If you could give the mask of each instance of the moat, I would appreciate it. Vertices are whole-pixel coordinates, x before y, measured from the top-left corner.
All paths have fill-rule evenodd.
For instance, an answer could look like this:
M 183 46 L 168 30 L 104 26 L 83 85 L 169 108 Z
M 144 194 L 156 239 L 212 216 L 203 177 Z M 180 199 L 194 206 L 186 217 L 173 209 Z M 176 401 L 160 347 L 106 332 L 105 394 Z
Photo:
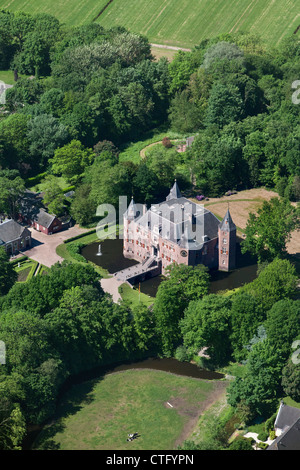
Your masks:
M 131 266 L 137 264 L 137 261 L 125 258 L 123 255 L 123 240 L 119 239 L 112 240 L 108 239 L 106 240 L 93 243 L 83 248 L 81 254 L 88 260 L 105 269 L 111 274 Z M 257 261 L 248 255 L 242 255 L 240 248 L 240 239 L 237 245 L 237 265 L 236 269 L 230 272 L 223 272 L 216 270 L 210 270 L 211 279 L 210 292 L 215 293 L 222 291 L 239 287 L 254 280 L 257 275 Z M 163 278 L 162 276 L 158 276 L 140 283 L 141 292 L 151 296 L 155 297 L 158 288 Z M 101 245 L 101 256 L 97 256 L 99 244 Z M 138 285 L 134 287 L 139 288 Z

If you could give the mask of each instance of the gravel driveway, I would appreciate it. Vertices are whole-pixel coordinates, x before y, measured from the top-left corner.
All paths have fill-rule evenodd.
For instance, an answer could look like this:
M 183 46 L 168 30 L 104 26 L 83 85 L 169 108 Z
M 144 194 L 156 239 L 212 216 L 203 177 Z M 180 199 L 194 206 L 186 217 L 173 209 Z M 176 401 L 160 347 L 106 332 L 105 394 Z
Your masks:
M 47 235 L 32 228 L 29 228 L 32 234 L 32 245 L 31 249 L 24 251 L 23 254 L 36 261 L 48 267 L 50 267 L 57 262 L 62 262 L 64 258 L 62 258 L 56 254 L 56 247 L 61 244 L 68 239 L 89 231 L 88 229 L 83 229 L 75 226 L 68 229 L 51 235 Z

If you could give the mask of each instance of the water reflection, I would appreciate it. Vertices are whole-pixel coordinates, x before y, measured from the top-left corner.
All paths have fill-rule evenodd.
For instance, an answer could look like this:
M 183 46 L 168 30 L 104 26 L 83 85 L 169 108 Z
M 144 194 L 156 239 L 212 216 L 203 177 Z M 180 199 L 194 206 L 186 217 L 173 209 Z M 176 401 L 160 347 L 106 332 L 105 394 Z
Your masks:
M 240 287 L 246 283 L 252 282 L 257 277 L 257 261 L 247 254 L 241 255 L 240 242 L 237 245 L 237 268 L 231 272 L 223 272 L 216 270 L 210 270 L 211 280 L 210 293 L 215 293 L 229 289 Z M 123 240 L 119 239 L 111 240 L 108 239 L 101 242 L 102 257 L 97 256 L 99 242 L 88 245 L 84 247 L 81 254 L 88 260 L 104 268 L 110 273 L 112 273 L 137 264 L 137 261 L 124 258 L 123 253 Z M 163 275 L 141 282 L 140 287 L 142 293 L 155 297 L 159 286 L 163 279 Z M 138 290 L 138 284 L 134 286 Z

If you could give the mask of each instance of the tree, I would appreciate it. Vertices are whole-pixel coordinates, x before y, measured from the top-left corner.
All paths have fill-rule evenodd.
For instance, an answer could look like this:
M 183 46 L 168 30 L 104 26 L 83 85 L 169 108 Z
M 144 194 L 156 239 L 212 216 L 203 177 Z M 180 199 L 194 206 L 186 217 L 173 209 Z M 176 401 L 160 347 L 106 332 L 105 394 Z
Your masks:
M 286 300 L 281 300 L 275 303 L 267 313 L 267 318 L 264 323 L 269 341 L 279 349 L 286 358 L 289 357 L 293 340 L 300 334 L 300 300 L 284 299 Z
M 57 119 L 50 115 L 44 114 L 32 118 L 32 119 L 28 124 L 28 132 L 27 136 L 30 142 L 29 150 L 32 156 L 35 160 L 35 168 L 44 168 L 48 164 L 48 160 L 53 156 L 56 149 L 62 146 L 67 142 L 69 135 L 64 125 L 60 123 Z
M 16 176 L 16 172 L 12 171 L 5 172 L 0 172 L 0 185 L 1 189 L 0 196 L 0 212 L 4 213 L 10 217 L 14 219 L 17 217 L 20 199 L 25 192 L 25 185 L 24 181 L 20 176 Z M 4 176 L 7 174 L 9 176 Z
M 244 104 L 238 87 L 230 83 L 226 84 L 218 81 L 213 84 L 208 101 L 205 120 L 206 125 L 212 125 L 214 124 L 221 128 L 232 121 L 237 121 L 244 117 Z
M 242 65 L 244 60 L 244 54 L 242 50 L 235 44 L 225 41 L 221 41 L 215 44 L 214 44 L 208 48 L 204 55 L 203 66 L 206 70 L 212 68 L 215 63 L 221 62 L 225 62 L 236 61 L 237 63 Z
M 276 410 L 278 404 L 278 400 L 281 393 L 281 372 L 284 364 L 284 360 L 281 354 L 274 345 L 271 345 L 267 338 L 253 345 L 247 359 L 246 372 L 243 378 L 239 377 L 234 380 L 229 386 L 227 390 L 228 394 L 228 403 L 232 406 L 236 407 L 242 402 L 249 407 L 250 411 L 255 415 L 259 415 L 264 417 L 269 416 Z
M 242 253 L 249 252 L 258 257 L 259 262 L 266 260 L 271 260 L 277 257 L 282 257 L 286 255 L 286 244 L 290 239 L 292 231 L 296 229 L 299 225 L 300 217 L 298 208 L 292 206 L 291 203 L 283 199 L 273 198 L 269 201 L 264 201 L 263 205 L 257 211 L 257 215 L 250 213 L 245 231 L 246 236 L 241 245 Z
M 240 360 L 245 358 L 247 354 L 245 347 L 256 332 L 258 326 L 265 318 L 265 314 L 259 306 L 257 301 L 254 297 L 247 293 L 242 291 L 240 291 L 232 297 L 230 321 L 230 327 L 231 331 L 230 335 L 230 339 L 233 350 L 233 354 L 236 360 L 240 361 Z
M 152 169 L 148 167 L 146 163 L 141 163 L 138 168 L 135 177 L 133 181 L 134 189 L 134 193 L 135 199 L 141 203 L 151 204 L 156 198 L 159 193 L 159 181 L 156 175 Z
M 157 332 L 161 340 L 162 349 L 165 355 L 169 355 L 173 354 L 176 348 L 181 342 L 181 333 L 179 323 L 184 314 L 184 310 L 188 307 L 190 301 L 201 298 L 208 293 L 209 285 L 209 275 L 206 268 L 202 265 L 195 266 L 195 267 L 183 265 L 175 265 L 168 268 L 169 274 L 159 287 L 155 301 L 153 311 Z M 173 301 L 176 297 L 176 303 Z
M 136 344 L 137 350 L 144 352 L 145 351 L 151 351 L 155 345 L 155 325 L 153 316 L 153 312 L 144 304 L 140 303 L 139 305 L 132 309 L 133 321 L 133 326 L 135 334 L 136 340 Z
M 76 183 L 80 177 L 84 172 L 86 167 L 92 164 L 94 156 L 92 149 L 87 149 L 82 145 L 80 141 L 76 140 L 72 140 L 69 144 L 55 150 L 54 157 L 48 161 L 52 164 L 52 170 L 54 174 L 63 176 L 68 182 L 72 183 Z
M 17 277 L 18 277 L 13 265 L 12 265 L 9 260 L 9 256 L 6 252 L 4 247 L 0 247 L 0 294 L 1 296 L 7 294 L 10 289 L 15 283 L 17 281 Z
M 202 127 L 202 116 L 194 102 L 192 101 L 190 92 L 186 89 L 180 92 L 177 92 L 171 102 L 169 110 L 169 118 L 171 122 L 171 127 L 176 131 L 183 133 L 193 132 L 197 130 Z
M 0 311 L 24 309 L 29 311 L 33 314 L 38 315 L 42 317 L 57 306 L 57 301 L 62 295 L 63 291 L 78 285 L 88 285 L 98 288 L 103 294 L 99 281 L 99 277 L 93 268 L 87 264 L 73 264 L 65 262 L 61 264 L 57 263 L 49 269 L 46 276 L 38 276 L 34 277 L 25 283 L 18 283 L 14 285 L 8 294 L 0 299 Z
M 211 359 L 214 363 L 221 364 L 230 357 L 231 349 L 229 337 L 230 330 L 229 325 L 231 303 L 229 299 L 215 294 L 205 295 L 201 300 L 194 300 L 188 305 L 183 318 L 180 322 L 181 332 L 183 339 L 183 343 L 187 348 L 190 353 L 196 354 L 204 347 L 208 348 L 207 352 Z
M 6 399 L 1 397 L 0 400 L 0 450 L 21 450 L 22 441 L 26 433 L 26 424 L 19 405 L 13 405 L 9 403 Z
M 0 161 L 2 168 L 16 169 L 23 170 L 25 173 L 31 163 L 29 156 L 29 143 L 27 137 L 27 128 L 30 117 L 25 114 L 14 113 L 16 114 L 11 114 L 5 119 L 0 122 L 0 132 L 3 148 L 3 155 Z
M 281 384 L 286 395 L 290 397 L 298 403 L 300 400 L 300 364 L 294 364 L 290 359 L 285 366 L 282 371 L 282 380 Z
M 60 186 L 58 185 L 57 180 L 54 176 L 50 175 L 45 178 L 44 183 L 44 188 L 43 192 L 44 196 L 43 198 L 43 202 L 47 207 L 50 213 L 52 213 L 58 216 L 62 215 L 65 209 L 64 202 L 65 197 Z
M 298 280 L 298 276 L 295 267 L 287 260 L 276 259 L 267 265 L 260 273 L 256 279 L 242 288 L 243 291 L 248 293 L 253 296 L 264 311 L 267 312 L 274 304 L 280 300 L 292 298 L 295 294 Z
M 78 224 L 82 225 L 86 225 L 92 222 L 96 214 L 96 204 L 91 200 L 90 196 L 91 186 L 84 183 L 76 188 L 75 193 L 71 203 L 70 212 L 72 216 Z

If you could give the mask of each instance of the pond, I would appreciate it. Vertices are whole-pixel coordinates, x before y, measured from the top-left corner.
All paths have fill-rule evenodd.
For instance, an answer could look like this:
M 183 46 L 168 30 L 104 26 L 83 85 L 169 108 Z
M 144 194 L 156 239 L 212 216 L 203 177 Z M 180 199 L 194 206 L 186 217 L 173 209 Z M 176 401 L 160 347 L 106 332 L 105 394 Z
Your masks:
M 240 287 L 246 283 L 252 282 L 257 276 L 257 261 L 247 254 L 242 256 L 240 248 L 240 241 L 238 238 L 237 251 L 237 268 L 231 272 L 222 272 L 215 269 L 210 272 L 211 278 L 210 293 L 217 293 L 217 292 Z M 83 248 L 81 254 L 88 260 L 104 268 L 111 274 L 122 269 L 135 265 L 137 261 L 124 258 L 123 253 L 123 240 L 119 239 L 111 240 L 108 239 L 101 242 L 101 246 L 102 256 L 97 256 L 99 242 L 93 243 Z M 158 288 L 163 279 L 162 275 L 141 282 L 140 289 L 142 293 L 155 297 Z M 134 288 L 139 289 L 137 284 Z
M 114 240 L 109 239 L 102 241 L 95 242 L 84 247 L 81 251 L 81 255 L 88 260 L 101 267 L 105 269 L 111 274 L 139 263 L 134 260 L 125 258 L 123 255 L 123 240 L 118 238 Z M 101 245 L 101 256 L 97 256 L 99 244 Z

